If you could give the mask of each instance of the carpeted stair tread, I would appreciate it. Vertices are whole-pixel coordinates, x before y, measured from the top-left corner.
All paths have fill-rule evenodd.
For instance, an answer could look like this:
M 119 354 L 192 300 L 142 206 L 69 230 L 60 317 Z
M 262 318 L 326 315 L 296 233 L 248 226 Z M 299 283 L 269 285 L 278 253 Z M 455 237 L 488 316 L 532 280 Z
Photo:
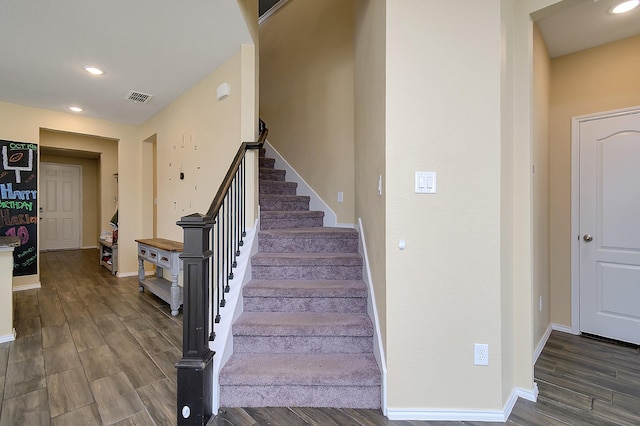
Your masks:
M 314 237 L 337 238 L 353 238 L 358 239 L 358 232 L 354 229 L 350 228 L 332 227 L 308 227 L 306 228 L 295 228 L 275 230 L 263 230 L 259 231 L 259 235 L 264 236 L 282 236 L 286 235 L 290 236 L 311 238 Z
M 357 253 L 258 253 L 251 258 L 251 266 L 344 266 L 362 266 L 362 257 Z
M 259 167 L 264 168 L 274 168 L 275 164 L 275 158 L 259 157 Z
M 265 211 L 261 210 L 260 217 L 261 229 L 265 230 L 270 229 L 282 229 L 300 227 L 322 227 L 323 224 L 324 212 L 320 211 Z
M 259 180 L 264 180 L 262 179 L 273 181 L 285 181 L 286 172 L 285 170 L 269 168 L 263 167 L 259 167 Z
M 354 336 L 373 336 L 373 327 L 367 314 L 312 312 L 244 312 L 233 325 L 233 336 L 245 335 L 250 336 Z
M 221 370 L 219 381 L 220 385 L 281 386 L 293 385 L 316 386 L 379 386 L 381 382 L 380 371 L 373 354 L 268 354 L 236 353 Z
M 310 298 L 314 297 L 331 298 L 342 298 L 346 297 L 357 298 L 363 298 L 367 297 L 367 288 L 363 281 L 357 280 L 267 280 L 251 279 L 243 289 L 243 297 L 289 297 Z
M 261 211 L 261 218 L 272 219 L 285 219 L 293 217 L 315 217 L 324 218 L 324 212 L 320 211 Z
M 258 243 L 260 252 L 295 252 L 302 253 L 321 252 L 352 253 L 358 251 L 358 235 L 356 230 L 347 228 L 313 227 L 303 227 L 299 228 L 288 228 L 272 230 L 263 230 L 259 232 Z
M 362 279 L 363 260 L 358 251 L 359 237 L 355 229 L 323 227 L 324 211 L 309 211 L 310 197 L 297 195 L 298 184 L 286 181 L 286 170 L 276 169 L 276 160 L 266 157 L 266 150 L 260 149 L 259 169 L 260 230 L 258 234 L 258 253 L 251 257 L 252 278 L 242 289 L 244 311 L 232 325 L 234 351 L 222 369 L 218 378 L 221 406 L 267 407 L 284 406 L 313 407 L 380 408 L 381 394 L 381 374 L 373 353 L 374 328 L 367 311 L 368 289 Z
M 259 194 L 271 194 L 296 195 L 298 183 L 292 182 L 273 180 L 261 180 L 259 186 Z
M 271 194 L 261 194 L 259 197 L 259 202 L 261 211 L 308 211 L 309 207 L 310 197 L 308 196 L 291 195 Z
M 292 201 L 303 200 L 309 202 L 311 197 L 306 196 L 291 194 L 259 194 L 259 200 L 260 202 L 272 200 L 288 200 Z

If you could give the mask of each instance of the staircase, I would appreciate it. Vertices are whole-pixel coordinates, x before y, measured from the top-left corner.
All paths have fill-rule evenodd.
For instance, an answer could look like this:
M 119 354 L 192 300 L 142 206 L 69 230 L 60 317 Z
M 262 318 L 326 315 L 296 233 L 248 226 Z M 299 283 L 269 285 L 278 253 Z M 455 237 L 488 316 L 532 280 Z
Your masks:
M 358 252 L 358 233 L 352 229 L 323 227 L 323 212 L 309 211 L 309 197 L 296 195 L 297 183 L 285 182 L 285 171 L 274 169 L 275 159 L 266 158 L 261 149 L 259 197 L 261 229 L 258 234 L 258 253 L 251 259 L 252 279 L 243 289 L 244 311 L 232 327 L 234 353 L 220 372 L 220 406 L 225 407 L 264 407 L 289 406 L 363 408 L 379 408 L 381 375 L 373 353 L 373 327 L 367 313 L 367 290 L 362 278 L 362 259 Z

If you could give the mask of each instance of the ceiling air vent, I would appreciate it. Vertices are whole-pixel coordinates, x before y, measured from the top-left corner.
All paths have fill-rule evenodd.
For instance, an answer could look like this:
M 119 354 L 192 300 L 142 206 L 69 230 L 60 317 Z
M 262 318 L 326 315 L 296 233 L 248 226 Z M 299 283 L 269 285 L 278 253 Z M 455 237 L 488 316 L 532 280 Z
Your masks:
M 137 103 L 141 103 L 145 104 L 149 102 L 153 97 L 153 95 L 151 95 L 135 91 L 132 91 L 128 93 L 128 95 L 124 99 L 131 100 Z

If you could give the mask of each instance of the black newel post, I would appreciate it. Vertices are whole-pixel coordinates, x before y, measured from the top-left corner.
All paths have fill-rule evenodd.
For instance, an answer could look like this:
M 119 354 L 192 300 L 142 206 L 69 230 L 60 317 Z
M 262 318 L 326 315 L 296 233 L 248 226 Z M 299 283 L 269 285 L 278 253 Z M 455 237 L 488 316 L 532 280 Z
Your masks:
M 177 224 L 184 229 L 184 252 L 180 257 L 183 261 L 183 357 L 176 365 L 177 371 L 177 425 L 206 425 L 212 414 L 213 378 L 213 357 L 215 353 L 208 348 L 209 329 L 209 260 L 212 254 L 209 245 L 211 228 L 214 222 L 211 217 L 199 214 L 194 214 L 182 217 Z

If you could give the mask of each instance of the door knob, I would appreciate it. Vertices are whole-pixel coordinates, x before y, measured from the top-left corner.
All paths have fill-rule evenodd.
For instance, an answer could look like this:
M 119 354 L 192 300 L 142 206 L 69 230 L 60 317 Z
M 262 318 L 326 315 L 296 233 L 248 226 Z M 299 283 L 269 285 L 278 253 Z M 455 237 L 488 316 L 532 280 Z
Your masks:
M 583 236 L 583 240 L 586 242 L 591 242 L 593 239 L 592 235 L 588 234 L 586 234 Z

